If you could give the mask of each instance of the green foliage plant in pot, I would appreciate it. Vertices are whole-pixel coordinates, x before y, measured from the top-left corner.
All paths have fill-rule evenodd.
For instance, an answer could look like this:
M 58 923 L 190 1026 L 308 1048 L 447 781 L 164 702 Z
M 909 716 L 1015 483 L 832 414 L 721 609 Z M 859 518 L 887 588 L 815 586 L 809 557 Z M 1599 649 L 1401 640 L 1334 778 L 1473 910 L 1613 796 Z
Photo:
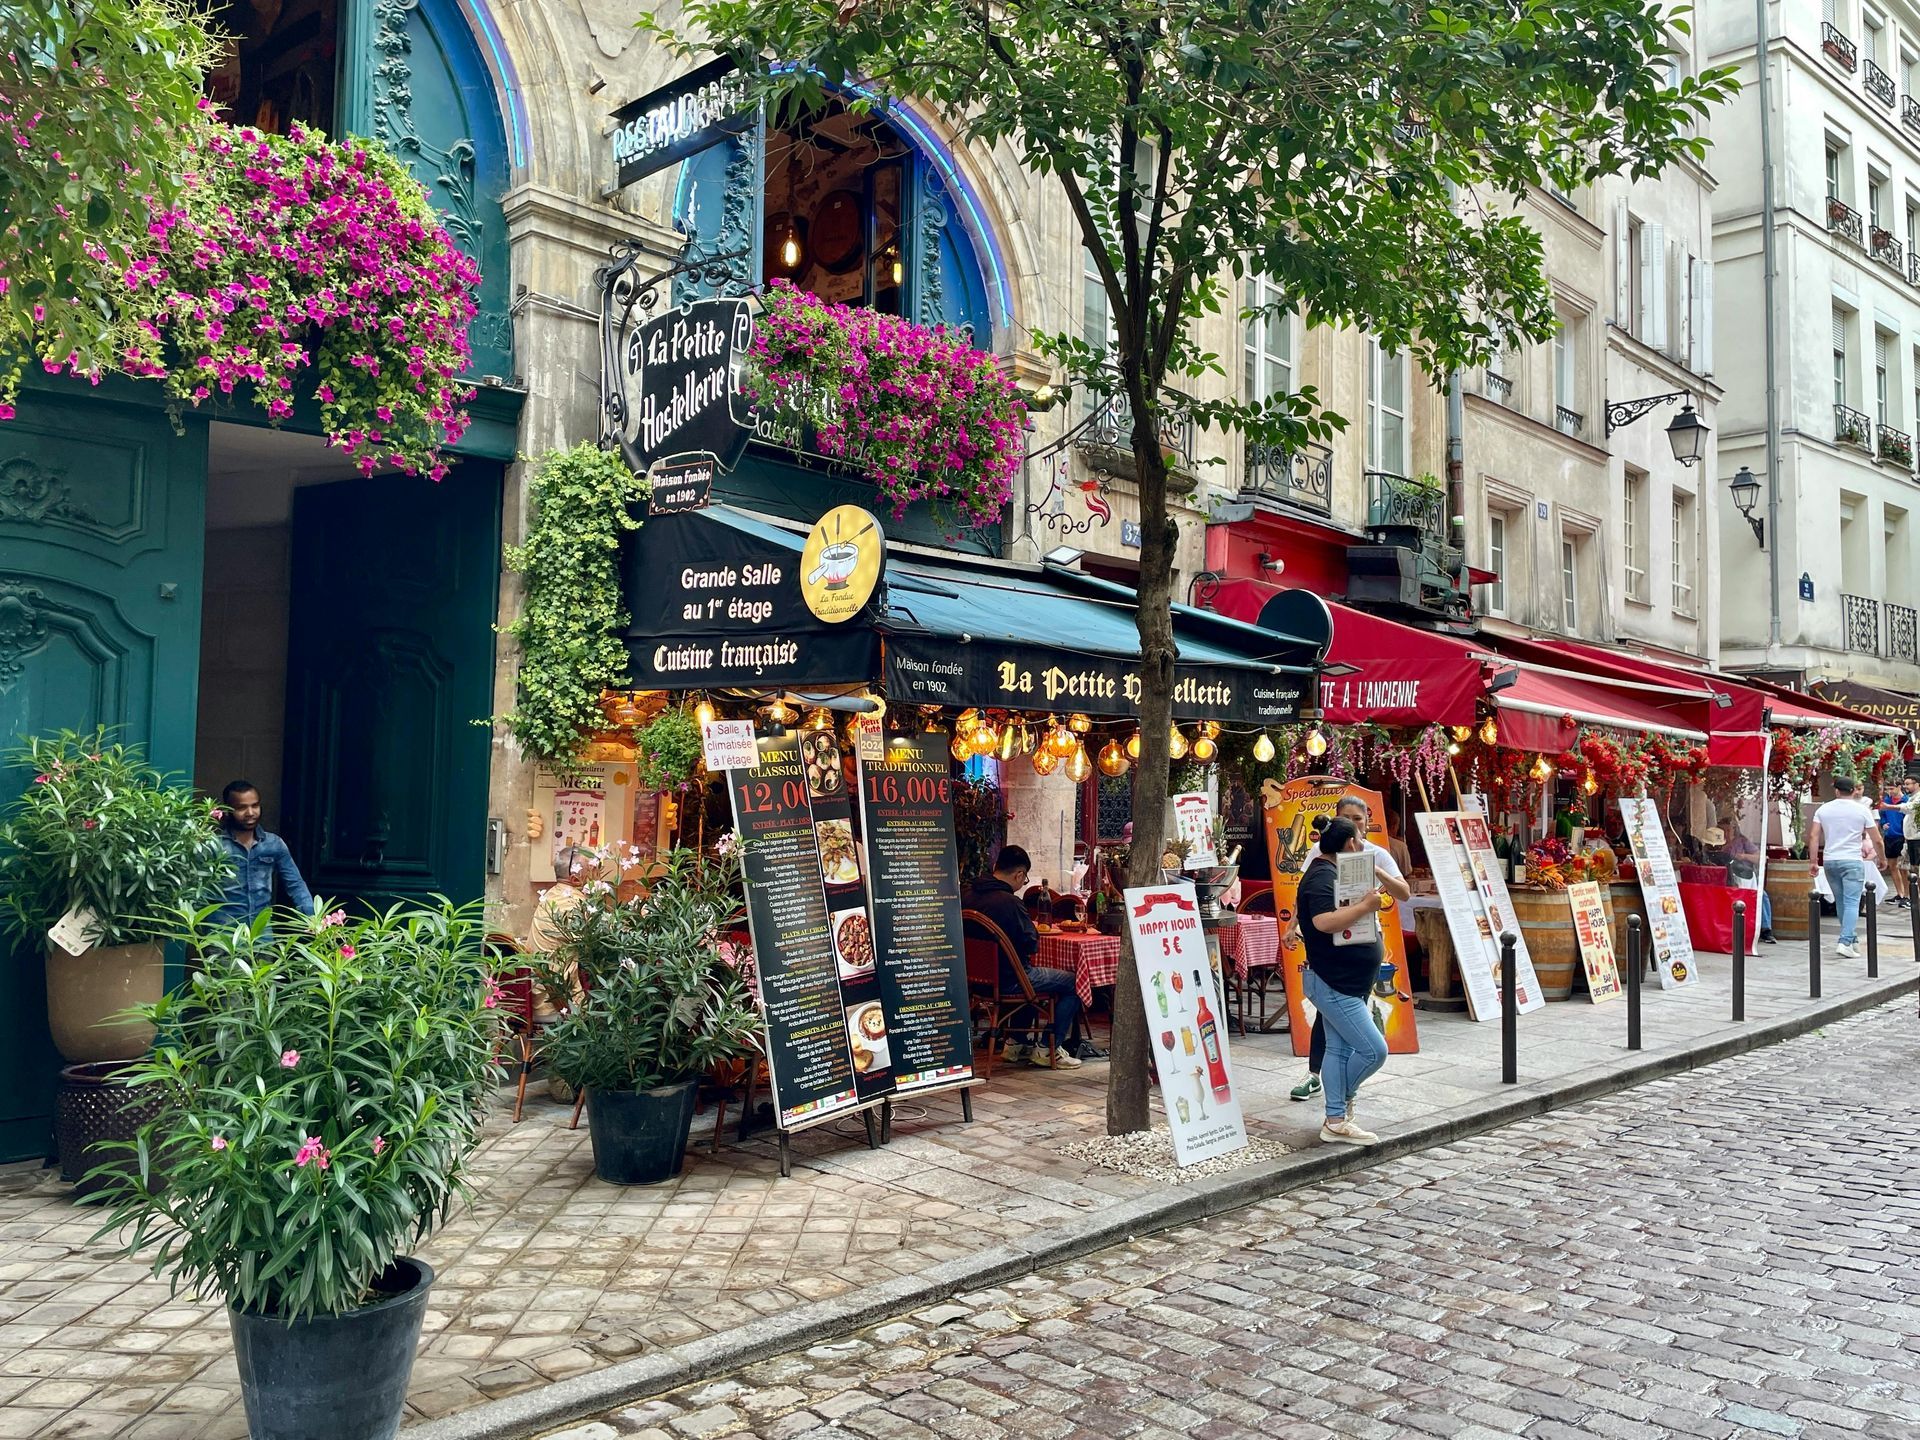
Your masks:
M 437 907 L 396 907 L 350 921 L 343 910 L 309 916 L 282 911 L 272 925 L 210 927 L 208 910 L 182 915 L 171 936 L 199 953 L 199 964 L 187 985 L 142 1010 L 161 1035 L 152 1055 L 124 1071 L 126 1083 L 167 1101 L 115 1166 L 102 1168 L 99 1201 L 112 1211 L 99 1236 L 118 1235 L 130 1256 L 151 1250 L 153 1270 L 199 1298 L 218 1297 L 227 1307 L 253 1440 L 388 1440 L 396 1434 L 434 1272 L 402 1251 L 422 1243 L 458 1202 L 494 1078 L 501 1009 L 483 943 L 487 932 L 481 906 Z
M 57 1049 L 73 1064 L 128 1060 L 144 1054 L 155 1035 L 150 1023 L 123 1015 L 130 1007 L 159 1001 L 162 993 L 165 914 L 217 898 L 232 869 L 219 841 L 213 805 L 147 763 L 140 748 L 112 742 L 107 730 L 31 738 L 6 758 L 33 776 L 0 821 L 0 923 L 16 940 L 45 948 L 49 1023 Z M 82 917 L 74 949 L 64 948 L 46 932 L 75 913 Z
M 583 902 L 554 921 L 562 943 L 544 963 L 539 978 L 566 1013 L 543 1034 L 542 1058 L 562 1080 L 586 1090 L 596 1174 L 614 1184 L 649 1184 L 669 1180 L 681 1170 L 700 1077 L 718 1064 L 746 1057 L 757 1050 L 760 1022 L 744 979 L 732 963 L 723 936 L 740 912 L 740 845 L 728 835 L 711 858 L 681 847 L 671 851 L 646 883 L 646 893 L 622 899 L 623 887 L 603 879 L 587 884 Z

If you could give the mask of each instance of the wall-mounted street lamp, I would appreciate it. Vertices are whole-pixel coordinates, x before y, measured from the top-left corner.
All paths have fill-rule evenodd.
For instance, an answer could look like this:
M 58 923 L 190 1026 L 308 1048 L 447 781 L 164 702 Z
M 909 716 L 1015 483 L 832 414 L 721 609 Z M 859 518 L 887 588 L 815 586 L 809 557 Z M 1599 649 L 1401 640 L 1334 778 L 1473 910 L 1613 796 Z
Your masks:
M 1692 404 L 1689 392 L 1679 391 L 1606 405 L 1606 431 L 1607 435 L 1636 421 L 1660 406 L 1677 400 L 1685 402 L 1680 412 L 1669 425 L 1666 431 L 1674 457 L 1682 466 L 1691 466 L 1704 458 L 1710 428 L 1698 416 Z
M 1747 466 L 1743 465 L 1729 482 L 1732 498 L 1742 517 L 1747 520 L 1761 548 L 1765 549 L 1765 521 L 1753 514 L 1758 503 L 1762 488 L 1761 482 Z

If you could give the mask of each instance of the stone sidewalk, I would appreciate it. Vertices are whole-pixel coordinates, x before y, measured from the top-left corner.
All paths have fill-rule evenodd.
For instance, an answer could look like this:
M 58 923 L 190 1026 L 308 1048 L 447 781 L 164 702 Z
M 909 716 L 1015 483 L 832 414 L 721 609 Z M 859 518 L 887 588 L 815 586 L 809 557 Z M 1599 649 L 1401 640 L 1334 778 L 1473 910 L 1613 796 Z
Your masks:
M 1103 1133 L 1105 1064 L 1070 1073 L 1002 1069 L 975 1096 L 975 1123 L 962 1125 L 956 1096 L 901 1107 L 890 1147 L 870 1153 L 854 1120 L 796 1136 L 794 1177 L 781 1180 L 770 1135 L 710 1151 L 712 1115 L 700 1117 L 685 1174 L 669 1186 L 623 1190 L 594 1180 L 587 1129 L 567 1130 L 568 1107 L 533 1098 L 519 1126 L 495 1116 L 474 1169 L 475 1204 L 438 1233 L 423 1252 L 439 1273 L 409 1402 L 417 1437 L 522 1435 L 1019 1274 L 1129 1236 L 1249 1203 L 1268 1194 L 1781 1038 L 1913 989 L 1919 974 L 1903 921 L 1890 915 L 1880 981 L 1866 981 L 1863 961 L 1826 960 L 1823 1001 L 1808 1002 L 1805 947 L 1770 946 L 1750 963 L 1746 1023 L 1731 1025 L 1727 960 L 1705 956 L 1698 987 L 1645 994 L 1643 1052 L 1625 1050 L 1625 1002 L 1555 1004 L 1520 1021 L 1519 1086 L 1500 1085 L 1499 1027 L 1423 1011 L 1420 1054 L 1394 1058 L 1367 1090 L 1360 1115 L 1387 1143 L 1372 1153 L 1317 1144 L 1318 1107 L 1285 1101 L 1302 1068 L 1284 1035 L 1235 1038 L 1234 1067 L 1252 1131 L 1277 1158 L 1177 1186 L 1061 1153 Z M 0 1178 L 0 1436 L 237 1437 L 245 1434 L 225 1319 L 218 1306 L 169 1297 L 165 1285 L 90 1238 L 97 1223 L 48 1172 L 19 1170 Z

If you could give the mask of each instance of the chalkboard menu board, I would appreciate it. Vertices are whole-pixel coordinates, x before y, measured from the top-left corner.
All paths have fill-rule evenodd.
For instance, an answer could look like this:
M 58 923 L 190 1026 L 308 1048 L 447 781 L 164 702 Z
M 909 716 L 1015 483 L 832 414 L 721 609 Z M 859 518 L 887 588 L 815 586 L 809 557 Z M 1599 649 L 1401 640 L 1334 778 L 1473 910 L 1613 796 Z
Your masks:
M 759 763 L 753 768 L 727 772 L 736 828 L 748 845 L 744 863 L 748 917 L 754 948 L 766 1034 L 765 1052 L 777 1119 L 782 1129 L 801 1129 L 861 1104 L 836 958 L 809 782 L 813 767 L 803 755 L 801 734 L 759 738 Z
M 944 735 L 890 736 L 882 759 L 859 765 L 859 790 L 879 988 L 889 1023 L 894 1078 L 901 1092 L 966 1084 L 973 1078 L 968 998 L 949 753 Z

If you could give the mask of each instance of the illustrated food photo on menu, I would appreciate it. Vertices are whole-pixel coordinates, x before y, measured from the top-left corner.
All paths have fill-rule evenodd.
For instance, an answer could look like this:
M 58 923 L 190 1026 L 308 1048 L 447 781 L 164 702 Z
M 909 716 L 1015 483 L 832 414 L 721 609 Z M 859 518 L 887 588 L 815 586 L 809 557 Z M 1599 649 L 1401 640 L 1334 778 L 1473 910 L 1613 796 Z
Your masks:
M 880 1001 L 869 1001 L 850 1007 L 846 1013 L 855 1069 L 862 1074 L 887 1069 L 891 1064 L 885 1017 Z
M 874 952 L 870 919 L 864 908 L 837 913 L 833 918 L 834 944 L 843 978 L 853 978 L 871 971 L 874 965 Z
M 801 749 L 807 781 L 811 795 L 817 798 L 839 794 L 844 784 L 839 746 L 834 735 L 827 731 L 805 733 L 801 741 Z
M 860 877 L 859 855 L 849 819 L 833 819 L 816 822 L 822 868 L 826 884 L 834 886 L 858 884 Z

